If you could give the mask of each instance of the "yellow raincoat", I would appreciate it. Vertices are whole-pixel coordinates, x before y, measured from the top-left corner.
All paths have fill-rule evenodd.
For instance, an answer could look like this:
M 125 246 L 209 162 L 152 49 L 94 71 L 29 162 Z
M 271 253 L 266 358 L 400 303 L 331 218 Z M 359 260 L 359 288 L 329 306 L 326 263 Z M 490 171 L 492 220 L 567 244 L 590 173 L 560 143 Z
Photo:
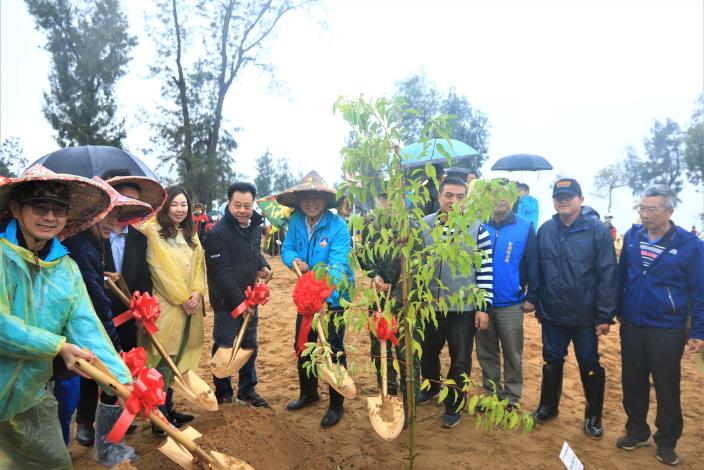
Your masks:
M 131 378 L 129 371 L 116 352 L 100 321 L 95 313 L 76 263 L 69 257 L 66 248 L 55 238 L 49 242 L 51 247 L 45 261 L 36 259 L 32 252 L 18 245 L 16 221 L 12 220 L 0 236 L 0 422 L 9 421 L 16 415 L 36 406 L 43 400 L 46 393 L 44 388 L 52 374 L 52 360 L 67 341 L 92 351 L 122 383 L 131 383 Z
M 197 291 L 203 296 L 205 292 L 205 274 L 204 253 L 197 236 L 194 236 L 195 250 L 191 249 L 186 242 L 180 230 L 175 238 L 163 239 L 159 234 L 161 226 L 153 219 L 141 227 L 148 240 L 147 260 L 152 278 L 154 295 L 158 298 L 160 306 L 160 315 L 156 323 L 158 330 L 156 335 L 181 372 L 188 370 L 196 370 L 201 356 L 204 339 L 203 318 L 200 307 L 197 312 L 189 317 L 180 306 L 188 300 L 192 291 Z M 164 376 L 164 387 L 168 388 L 174 376 L 165 367 L 157 350 L 153 346 L 145 331 L 139 330 L 139 343 L 147 352 L 147 367 L 157 367 Z

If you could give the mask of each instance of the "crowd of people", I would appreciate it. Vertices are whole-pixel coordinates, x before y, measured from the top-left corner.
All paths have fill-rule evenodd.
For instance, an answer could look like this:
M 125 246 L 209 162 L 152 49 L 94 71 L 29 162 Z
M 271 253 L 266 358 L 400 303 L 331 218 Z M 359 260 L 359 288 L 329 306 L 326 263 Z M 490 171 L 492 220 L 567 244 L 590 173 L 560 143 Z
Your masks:
M 213 379 L 217 401 L 222 405 L 235 401 L 259 408 L 269 404 L 257 391 L 257 306 L 232 314 L 245 301 L 247 289 L 271 274 L 271 267 L 261 250 L 264 217 L 253 210 L 258 193 L 252 183 L 236 182 L 229 186 L 223 217 L 202 237 L 200 227 L 210 222 L 180 186 L 162 187 L 150 178 L 107 174 L 91 179 L 55 173 L 36 165 L 19 177 L 0 180 L 0 358 L 0 468 L 72 468 L 67 445 L 72 414 L 77 409 L 77 442 L 94 448 L 94 459 L 108 466 L 135 457 L 135 451 L 123 442 L 109 442 L 106 436 L 118 420 L 122 406 L 110 389 L 102 389 L 76 365 L 78 359 L 100 360 L 119 381 L 129 386 L 133 378 L 118 354 L 139 346 L 146 350 L 146 365 L 161 372 L 166 399 L 160 410 L 172 425 L 180 427 L 194 418 L 173 408 L 173 374 L 146 331 L 133 319 L 115 326 L 114 318 L 127 308 L 106 283 L 124 283 L 128 290 L 154 294 L 160 305 L 156 336 L 180 371 L 197 370 L 204 342 L 205 295 L 209 296 L 214 316 L 213 349 L 230 348 L 249 315 L 242 346 L 254 351 L 238 373 L 236 389 L 229 377 Z M 457 231 L 448 227 L 448 213 L 463 205 L 473 183 L 465 178 L 449 175 L 441 179 L 433 205 L 421 222 L 424 247 L 439 242 L 435 234 L 469 254 L 481 252 L 482 264 L 464 274 L 439 264 L 429 287 L 436 300 L 453 298 L 471 284 L 483 293 L 475 306 L 449 300 L 448 311 L 416 333 L 423 350 L 422 359 L 409 365 L 403 359 L 404 339 L 388 347 L 388 358 L 379 358 L 380 341 L 371 334 L 371 354 L 377 363 L 398 356 L 401 374 L 389 373 L 388 391 L 409 400 L 404 367 L 412 367 L 416 388 L 421 378 L 430 380 L 430 388 L 415 391 L 418 406 L 439 398 L 443 377 L 459 385 L 471 371 L 471 355 L 475 344 L 486 394 L 496 393 L 513 410 L 522 399 L 523 314 L 533 311 L 542 328 L 543 367 L 540 402 L 532 417 L 539 425 L 559 415 L 564 362 L 572 342 L 585 395 L 583 431 L 590 438 L 601 439 L 606 371 L 599 361 L 599 337 L 608 334 L 618 318 L 621 339 L 623 403 L 628 419 L 616 446 L 629 451 L 647 445 L 652 432 L 647 422 L 651 375 L 657 399 L 655 440 L 658 460 L 674 466 L 679 461 L 675 449 L 683 428 L 680 398 L 680 362 L 685 350 L 696 354 L 704 349 L 704 243 L 671 221 L 676 205 L 675 193 L 664 185 L 647 188 L 637 208 L 643 222 L 626 232 L 618 261 L 610 228 L 585 208 L 581 186 L 575 179 L 559 178 L 551 192 L 556 213 L 538 228 L 537 202 L 526 185 L 519 185 L 520 200 L 496 199 L 492 218 Z M 335 211 L 335 192 L 313 171 L 297 185 L 277 195 L 277 203 L 294 209 L 280 253 L 285 266 L 305 272 L 322 267 L 334 286 L 354 283 L 355 253 L 347 223 Z M 318 378 L 305 370 L 301 344 L 317 341 L 317 332 L 298 314 L 291 340 L 296 354 L 300 394 L 286 406 L 296 412 L 319 400 Z M 400 262 L 393 255 L 359 256 L 360 267 L 382 297 L 400 297 Z M 334 361 L 346 365 L 344 323 L 332 320 L 343 315 L 350 291 L 338 286 L 326 300 L 329 320 L 327 335 Z M 449 387 L 440 424 L 451 429 L 461 421 L 459 388 Z M 319 424 L 325 428 L 338 424 L 344 415 L 344 397 L 330 385 L 328 407 Z M 381 221 L 370 219 L 361 238 L 372 245 L 379 230 Z M 443 374 L 439 356 L 447 343 L 450 357 L 449 370 Z M 376 204 L 384 211 L 386 195 L 381 193 Z

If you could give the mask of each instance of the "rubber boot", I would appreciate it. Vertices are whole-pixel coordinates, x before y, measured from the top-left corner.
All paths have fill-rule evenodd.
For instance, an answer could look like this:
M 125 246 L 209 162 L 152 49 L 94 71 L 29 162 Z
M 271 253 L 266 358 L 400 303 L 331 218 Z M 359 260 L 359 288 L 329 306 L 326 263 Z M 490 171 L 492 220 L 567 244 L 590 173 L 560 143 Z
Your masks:
M 603 408 L 605 388 L 605 373 L 603 370 L 599 372 L 585 372 L 580 370 L 580 374 L 585 395 L 586 402 L 585 411 L 584 433 L 589 437 L 597 440 L 602 438 L 603 434 L 602 422 L 601 421 Z
M 125 460 L 135 461 L 137 457 L 134 448 L 124 444 L 124 440 L 117 444 L 113 444 L 106 441 L 107 436 L 119 418 L 122 412 L 121 406 L 115 405 L 108 405 L 99 401 L 97 405 L 95 424 L 95 440 L 93 448 L 94 459 L 98 462 L 108 467 L 112 467 L 117 465 Z
M 299 363 L 297 367 L 299 381 L 300 393 L 299 398 L 288 403 L 287 408 L 288 410 L 293 411 L 301 409 L 321 399 L 318 393 L 318 378 L 312 375 L 311 374 L 310 378 Z
M 343 403 L 344 405 L 344 397 L 331 386 L 329 386 L 330 403 L 329 408 L 326 412 L 321 421 L 321 427 L 329 427 L 333 426 L 339 422 L 344 412 Z
M 540 404 L 538 408 L 532 415 L 535 422 L 539 424 L 554 418 L 558 416 L 559 410 L 559 403 L 562 391 L 563 371 L 564 362 L 553 364 L 543 364 L 543 374 L 542 378 Z

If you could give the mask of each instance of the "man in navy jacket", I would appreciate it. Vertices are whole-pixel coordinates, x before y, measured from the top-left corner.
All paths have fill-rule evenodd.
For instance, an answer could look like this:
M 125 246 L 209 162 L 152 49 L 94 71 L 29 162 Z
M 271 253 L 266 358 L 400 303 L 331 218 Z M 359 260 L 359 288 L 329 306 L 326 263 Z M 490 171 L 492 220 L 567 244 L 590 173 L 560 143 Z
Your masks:
M 553 203 L 557 213 L 540 227 L 537 236 L 540 272 L 540 281 L 536 314 L 542 326 L 543 357 L 544 361 L 540 405 L 533 415 L 536 422 L 541 423 L 557 416 L 562 387 L 563 367 L 569 344 L 573 343 L 586 400 L 584 428 L 585 435 L 598 440 L 604 435 L 601 422 L 605 387 L 605 372 L 599 361 L 598 337 L 608 333 L 616 308 L 618 292 L 617 265 L 613 243 L 609 231 L 592 211 L 583 211 L 583 198 L 580 184 L 574 179 L 564 178 L 558 180 L 553 186 Z
M 672 466 L 678 463 L 675 447 L 683 428 L 680 399 L 681 360 L 686 343 L 688 352 L 696 353 L 704 349 L 704 249 L 702 243 L 693 235 L 670 221 L 676 204 L 676 193 L 666 186 L 656 185 L 646 190 L 638 208 L 643 225 L 635 225 L 626 233 L 619 266 L 620 278 L 620 304 L 623 404 L 628 417 L 625 435 L 617 439 L 617 447 L 628 450 L 648 445 L 650 430 L 646 420 L 648 411 L 651 373 L 657 399 L 656 432 L 653 437 L 657 445 L 657 459 Z M 687 342 L 686 320 L 691 310 L 691 328 Z

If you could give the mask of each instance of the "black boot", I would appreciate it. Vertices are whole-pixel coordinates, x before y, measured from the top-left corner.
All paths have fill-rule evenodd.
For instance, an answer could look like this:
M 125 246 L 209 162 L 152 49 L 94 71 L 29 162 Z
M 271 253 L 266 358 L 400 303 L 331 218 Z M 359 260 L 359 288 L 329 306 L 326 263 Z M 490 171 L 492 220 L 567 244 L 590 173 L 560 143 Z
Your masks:
M 560 399 L 562 390 L 563 370 L 563 362 L 555 364 L 543 364 L 543 371 L 540 404 L 537 410 L 533 413 L 532 417 L 536 423 L 541 424 L 546 421 L 558 416 Z
M 321 421 L 321 427 L 329 427 L 333 426 L 339 422 L 344 412 L 343 404 L 344 402 L 344 397 L 331 386 L 329 387 L 330 403 L 329 408 Z
M 603 408 L 605 387 L 605 373 L 603 370 L 599 372 L 585 372 L 580 370 L 581 378 L 586 400 L 584 430 L 586 435 L 594 439 L 601 439 L 603 435 L 603 430 L 601 421 Z
M 287 409 L 291 411 L 298 410 L 318 401 L 320 398 L 318 392 L 318 382 L 317 377 L 311 375 L 310 378 L 299 363 L 297 367 L 298 372 L 300 391 L 300 395 L 298 399 L 292 401 L 287 404 Z

